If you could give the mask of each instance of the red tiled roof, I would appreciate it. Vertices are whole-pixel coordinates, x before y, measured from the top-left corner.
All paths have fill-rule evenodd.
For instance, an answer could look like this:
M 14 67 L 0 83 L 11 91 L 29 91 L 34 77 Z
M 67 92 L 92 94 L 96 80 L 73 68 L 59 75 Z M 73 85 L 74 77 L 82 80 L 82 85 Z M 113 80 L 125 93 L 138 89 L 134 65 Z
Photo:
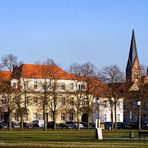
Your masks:
M 3 70 L 1 71 L 0 72 L 0 79 L 7 81 L 8 80 L 11 78 L 11 73 L 12 72 Z
M 69 74 L 59 67 L 55 65 L 51 65 L 37 64 L 23 64 L 21 75 L 21 77 L 34 78 L 49 78 L 64 79 L 71 79 L 71 74 Z
M 102 83 L 102 81 L 96 78 L 90 78 L 88 83 L 89 85 L 88 84 L 89 89 L 89 93 L 95 95 L 96 96 L 100 96 L 104 94 L 106 90 L 106 85 Z

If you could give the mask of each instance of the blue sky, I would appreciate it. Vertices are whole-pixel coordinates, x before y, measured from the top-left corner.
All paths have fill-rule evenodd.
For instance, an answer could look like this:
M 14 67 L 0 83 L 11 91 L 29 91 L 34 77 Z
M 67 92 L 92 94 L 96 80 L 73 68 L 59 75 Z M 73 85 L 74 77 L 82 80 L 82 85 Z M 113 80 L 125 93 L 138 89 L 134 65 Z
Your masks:
M 0 55 L 3 56 L 10 53 L 14 54 L 25 63 L 34 63 L 37 61 L 44 61 L 48 58 L 54 59 L 62 68 L 67 69 L 73 63 L 84 63 L 89 61 L 100 69 L 105 66 L 117 64 L 122 70 L 125 70 L 128 56 L 132 29 L 136 30 L 135 31 L 139 59 L 141 64 L 148 65 L 148 18 L 147 16 L 148 0 L 0 0 Z

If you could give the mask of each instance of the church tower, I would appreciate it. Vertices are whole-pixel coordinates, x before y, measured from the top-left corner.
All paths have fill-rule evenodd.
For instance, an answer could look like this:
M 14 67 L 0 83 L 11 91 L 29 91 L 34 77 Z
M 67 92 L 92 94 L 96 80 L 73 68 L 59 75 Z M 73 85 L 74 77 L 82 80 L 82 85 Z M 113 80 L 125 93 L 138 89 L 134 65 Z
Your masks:
M 126 68 L 126 81 L 129 82 L 134 82 L 139 80 L 140 78 L 140 65 L 138 57 L 136 43 L 134 29 L 132 32 L 132 36 L 131 41 L 129 54 Z

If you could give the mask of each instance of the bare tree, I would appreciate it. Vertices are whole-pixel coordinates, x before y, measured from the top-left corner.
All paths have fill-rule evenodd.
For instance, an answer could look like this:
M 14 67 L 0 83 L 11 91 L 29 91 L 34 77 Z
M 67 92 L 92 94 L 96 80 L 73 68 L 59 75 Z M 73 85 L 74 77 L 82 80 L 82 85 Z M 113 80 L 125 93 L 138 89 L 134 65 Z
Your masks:
M 2 94 L 6 97 L 6 101 L 9 117 L 9 128 L 11 131 L 12 127 L 12 123 L 11 125 L 12 117 L 12 113 L 16 107 L 16 95 L 14 91 L 14 87 L 15 87 L 17 86 L 12 86 L 11 81 L 12 77 L 10 77 L 9 81 L 4 81 L 2 77 L 1 76 L 1 80 L 3 84 L 4 93 Z M 10 74 L 11 76 L 12 74 L 12 73 L 14 65 L 20 65 L 21 62 L 18 62 L 18 61 L 17 57 L 11 54 L 9 54 L 7 55 L 2 57 L 1 60 L 1 69 L 6 69 Z
M 121 98 L 123 97 L 123 92 L 122 88 L 123 90 L 124 75 L 123 73 L 117 65 L 110 65 L 112 66 L 108 66 L 104 68 L 103 68 L 102 72 L 102 76 L 101 76 L 103 81 L 106 83 L 108 88 L 105 95 L 109 100 L 110 106 L 111 114 L 112 130 L 114 127 L 114 122 L 113 118 L 115 119 L 115 128 L 117 128 L 117 101 Z M 113 110 L 115 116 L 113 117 Z
M 56 118 L 60 108 L 60 104 L 61 102 L 60 98 L 61 94 L 59 90 L 60 90 L 61 86 L 62 85 L 58 82 L 59 78 L 64 71 L 58 67 L 54 61 L 50 59 L 48 59 L 43 63 L 45 64 L 37 64 L 37 65 L 36 69 L 38 76 L 39 74 L 41 79 L 38 79 L 38 82 L 37 82 L 39 86 L 41 91 L 38 91 L 38 93 L 36 93 L 39 97 L 41 107 L 43 111 L 44 126 L 44 130 L 46 130 L 46 126 L 47 118 L 46 114 L 48 111 L 50 115 L 53 120 L 54 125 L 54 129 L 56 129 Z
M 86 82 L 84 80 L 83 76 L 81 76 L 82 67 L 83 66 L 75 63 L 71 65 L 69 69 L 69 72 L 72 73 L 71 78 L 74 83 L 74 86 L 72 86 L 76 88 L 75 89 L 73 95 L 75 96 L 74 105 L 74 106 L 76 110 L 77 124 L 78 130 L 80 129 L 79 125 L 80 121 L 79 117 L 82 111 L 82 102 L 85 101 L 86 97 L 85 95 L 86 87 Z
M 79 79 L 76 79 L 76 82 L 79 83 L 80 81 L 83 82 L 83 86 L 80 90 L 83 92 L 78 91 L 80 92 L 75 93 L 77 100 L 76 99 L 77 105 L 77 114 L 79 113 L 80 107 L 87 113 L 88 116 L 87 125 L 89 129 L 89 119 L 91 114 L 92 114 L 94 102 L 93 101 L 95 97 L 98 97 L 98 95 L 101 95 L 100 90 L 103 90 L 103 86 L 101 82 L 98 78 L 96 74 L 96 69 L 94 65 L 89 62 L 86 63 L 81 65 L 77 64 L 74 64 L 70 67 L 71 71 L 79 76 Z M 82 107 L 80 103 L 80 102 L 84 100 L 82 100 L 82 95 L 84 99 L 85 97 L 85 107 Z

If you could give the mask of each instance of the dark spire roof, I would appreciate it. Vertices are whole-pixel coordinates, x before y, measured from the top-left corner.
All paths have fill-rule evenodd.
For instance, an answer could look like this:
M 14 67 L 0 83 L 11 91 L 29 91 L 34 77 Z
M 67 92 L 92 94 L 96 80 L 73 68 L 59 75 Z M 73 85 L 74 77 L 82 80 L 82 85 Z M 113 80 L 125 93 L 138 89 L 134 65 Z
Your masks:
M 132 66 L 136 57 L 138 59 L 137 49 L 136 44 L 135 36 L 134 29 L 132 32 L 132 36 L 131 41 L 129 54 L 128 61 L 127 65 L 128 65 Z

